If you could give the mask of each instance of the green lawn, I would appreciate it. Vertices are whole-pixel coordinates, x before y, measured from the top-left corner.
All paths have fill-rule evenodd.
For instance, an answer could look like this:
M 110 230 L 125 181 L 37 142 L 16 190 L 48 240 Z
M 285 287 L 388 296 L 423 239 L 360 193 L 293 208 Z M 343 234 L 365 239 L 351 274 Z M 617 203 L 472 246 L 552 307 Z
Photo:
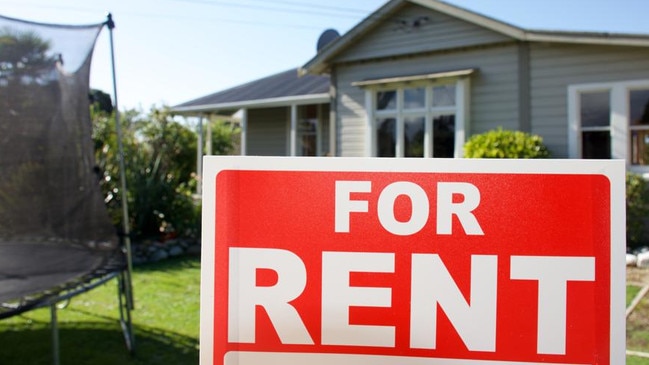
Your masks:
M 649 296 L 645 296 L 627 320 L 627 349 L 632 350 L 649 353 Z M 627 365 L 649 365 L 649 358 L 634 356 L 627 356 Z M 627 285 L 627 306 L 641 289 L 637 286 Z
M 638 326 L 635 322 L 639 319 L 638 313 L 646 311 L 649 304 L 649 302 L 646 297 L 636 308 L 637 313 L 633 313 L 629 321 L 627 321 L 627 348 L 638 351 L 645 352 L 649 352 L 649 347 L 647 341 L 649 332 L 649 328 L 644 328 L 644 326 Z M 634 285 L 627 285 L 626 290 L 626 305 L 628 306 L 642 288 Z M 636 356 L 627 356 L 626 361 L 627 365 L 649 365 L 649 359 Z
M 118 316 L 116 294 L 116 283 L 112 281 L 88 293 L 75 297 L 67 308 L 58 311 L 60 331 L 61 364 L 126 365 L 198 365 L 200 261 L 197 257 L 184 257 L 136 267 L 133 279 L 134 283 L 136 309 L 133 313 L 137 352 L 135 356 L 130 356 L 125 347 L 121 330 L 117 320 Z M 52 364 L 51 335 L 49 322 L 50 314 L 49 309 L 40 309 L 23 315 L 0 321 L 0 364 L 47 365 Z M 649 297 L 645 297 L 627 321 L 627 349 L 649 353 Z M 627 365 L 649 365 L 649 358 L 627 356 Z M 641 288 L 629 284 L 626 299 L 628 305 Z
M 633 285 L 627 285 L 626 292 L 626 306 L 628 307 L 632 301 L 641 289 L 641 287 Z
M 185 257 L 137 267 L 133 276 L 136 309 L 133 313 L 133 318 L 136 346 L 136 356 L 130 356 L 124 344 L 123 336 L 118 322 L 117 297 L 117 284 L 114 280 L 85 294 L 75 297 L 67 308 L 58 311 L 60 334 L 60 352 L 61 364 L 126 365 L 144 364 L 151 365 L 171 365 L 198 364 L 200 261 L 198 257 Z M 0 321 L 0 364 L 52 364 L 50 317 L 50 309 L 41 309 Z

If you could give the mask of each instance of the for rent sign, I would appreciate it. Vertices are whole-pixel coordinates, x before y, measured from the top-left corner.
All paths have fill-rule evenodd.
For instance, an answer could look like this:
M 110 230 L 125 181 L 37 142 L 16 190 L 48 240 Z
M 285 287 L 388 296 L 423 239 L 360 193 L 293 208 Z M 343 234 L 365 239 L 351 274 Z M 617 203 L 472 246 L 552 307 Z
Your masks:
M 556 161 L 380 159 L 308 159 L 231 157 L 205 159 L 201 317 L 201 364 L 251 365 L 256 364 L 311 365 L 406 364 L 624 364 L 624 255 L 625 251 L 624 186 L 624 163 L 619 161 Z

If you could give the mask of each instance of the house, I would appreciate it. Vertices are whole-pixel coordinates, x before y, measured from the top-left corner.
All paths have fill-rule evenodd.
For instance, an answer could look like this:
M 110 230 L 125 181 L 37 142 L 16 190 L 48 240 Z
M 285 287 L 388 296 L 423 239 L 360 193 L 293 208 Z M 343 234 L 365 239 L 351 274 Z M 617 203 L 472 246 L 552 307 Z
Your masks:
M 406 157 L 462 157 L 462 145 L 472 135 L 500 127 L 540 134 L 555 158 L 624 158 L 631 170 L 642 171 L 649 162 L 649 35 L 644 35 L 526 30 L 437 0 L 391 0 L 345 34 L 321 48 L 315 57 L 299 68 L 176 106 L 175 112 L 187 114 L 231 112 L 242 109 L 243 155 L 318 155 Z M 273 83 L 285 78 L 291 81 Z

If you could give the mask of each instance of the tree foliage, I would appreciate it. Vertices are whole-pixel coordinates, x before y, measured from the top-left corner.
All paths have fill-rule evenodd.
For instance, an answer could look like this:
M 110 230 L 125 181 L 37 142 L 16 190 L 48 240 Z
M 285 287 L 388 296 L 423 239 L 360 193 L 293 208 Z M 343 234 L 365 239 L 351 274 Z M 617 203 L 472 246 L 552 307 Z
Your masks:
M 7 27 L 0 29 L 0 78 L 5 82 L 17 82 L 25 84 L 34 83 L 41 83 L 46 79 L 51 68 L 59 59 L 47 53 L 51 46 L 49 42 L 43 39 L 36 33 L 27 31 L 21 32 Z
M 200 207 L 197 200 L 193 195 L 198 182 L 196 173 L 197 135 L 185 125 L 175 120 L 166 108 L 153 108 L 146 116 L 134 110 L 120 112 L 120 123 L 123 136 L 123 144 L 126 169 L 127 197 L 129 208 L 129 221 L 134 239 L 156 238 L 171 235 L 196 236 L 200 233 Z M 94 127 L 94 138 L 97 163 L 102 175 L 102 190 L 114 223 L 121 228 L 121 199 L 117 139 L 115 131 L 115 115 L 102 109 L 98 102 L 92 105 L 92 116 Z M 217 138 L 215 152 L 226 152 L 232 148 L 232 139 L 226 136 Z
M 42 104 L 50 101 L 52 94 L 57 94 L 58 86 L 52 81 L 56 80 L 52 73 L 59 59 L 51 54 L 51 44 L 33 32 L 27 31 L 20 31 L 10 27 L 0 28 L 0 119 L 5 120 L 20 115 L 21 119 L 32 122 L 39 120 Z M 7 130 L 2 130 L 3 135 L 7 138 Z
M 90 102 L 93 108 L 98 109 L 96 110 L 105 112 L 109 114 L 113 112 L 113 106 L 112 101 L 110 95 L 100 90 L 93 89 L 90 91 L 89 98 Z
M 626 178 L 626 204 L 627 220 L 626 224 L 627 236 L 627 246 L 632 247 L 636 247 L 649 244 L 647 228 L 647 217 L 649 214 L 649 183 L 641 175 L 632 173 L 627 173 Z
M 473 135 L 464 146 L 464 155 L 468 158 L 550 158 L 550 152 L 544 144 L 542 137 L 518 131 L 505 130 L 501 128 L 480 134 Z

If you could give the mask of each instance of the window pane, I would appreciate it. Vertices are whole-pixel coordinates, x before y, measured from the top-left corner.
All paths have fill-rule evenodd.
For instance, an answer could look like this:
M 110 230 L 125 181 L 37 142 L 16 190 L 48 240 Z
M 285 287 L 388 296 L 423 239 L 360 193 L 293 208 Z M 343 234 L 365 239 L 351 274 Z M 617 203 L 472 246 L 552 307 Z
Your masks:
M 631 130 L 631 163 L 635 165 L 649 165 L 649 130 Z
M 456 85 L 442 85 L 433 87 L 432 102 L 433 107 L 448 106 L 454 106 L 456 102 L 455 94 L 456 94 Z
M 425 107 L 425 88 L 415 88 L 413 89 L 404 89 L 404 109 L 420 109 Z
M 414 118 L 405 118 L 404 124 L 405 146 L 405 157 L 424 157 L 424 145 L 425 123 L 425 117 L 416 117 Z
M 630 125 L 649 125 L 649 90 L 634 90 L 630 92 Z
M 611 140 L 609 131 L 587 131 L 582 133 L 582 158 L 589 159 L 611 159 Z
M 454 157 L 455 145 L 455 115 L 442 115 L 433 119 L 433 157 L 445 157 L 450 158 Z
M 608 90 L 603 92 L 596 92 L 580 93 L 580 102 L 581 110 L 580 108 L 581 126 L 584 127 L 595 127 L 610 126 L 610 99 Z
M 377 110 L 392 110 L 396 109 L 396 91 L 392 90 L 390 91 L 383 91 L 377 93 Z
M 385 118 L 377 120 L 377 140 L 377 157 L 396 157 L 396 119 L 392 118 Z
M 316 156 L 317 150 L 317 119 L 304 119 L 299 121 L 298 128 L 298 135 L 297 140 L 298 146 L 298 155 L 303 156 Z

